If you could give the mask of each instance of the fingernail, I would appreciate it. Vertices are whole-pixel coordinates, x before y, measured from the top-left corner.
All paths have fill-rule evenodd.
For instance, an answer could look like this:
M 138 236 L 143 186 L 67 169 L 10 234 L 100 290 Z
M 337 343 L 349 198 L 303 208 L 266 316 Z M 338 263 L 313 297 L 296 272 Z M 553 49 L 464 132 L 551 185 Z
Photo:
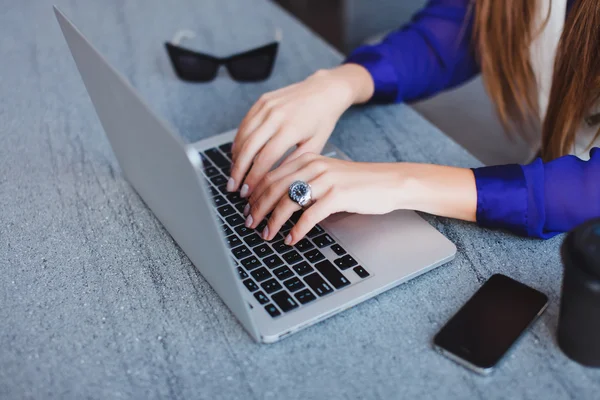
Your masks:
M 233 192 L 234 190 L 235 185 L 235 181 L 231 176 L 228 181 L 227 186 L 226 188 L 228 192 Z
M 268 226 L 266 226 L 263 231 L 262 236 L 263 234 L 263 239 L 267 240 L 269 234 L 269 230 Z
M 250 206 L 248 202 L 244 208 L 243 212 L 244 216 L 248 216 L 250 210 Z
M 253 221 L 252 215 L 248 215 L 247 220 L 246 218 L 245 226 L 249 228 L 252 225 Z
M 243 184 L 240 191 L 240 195 L 243 199 L 244 198 L 248 195 L 248 192 L 249 188 L 247 184 Z
M 291 234 L 288 234 L 285 239 L 284 243 L 287 245 L 291 244 L 292 238 Z

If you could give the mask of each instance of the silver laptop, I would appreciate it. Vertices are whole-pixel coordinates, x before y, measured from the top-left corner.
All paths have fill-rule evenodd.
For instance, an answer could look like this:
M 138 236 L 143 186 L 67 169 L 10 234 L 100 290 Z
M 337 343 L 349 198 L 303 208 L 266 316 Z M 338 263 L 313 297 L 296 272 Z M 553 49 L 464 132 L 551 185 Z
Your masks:
M 230 146 L 236 132 L 229 132 L 186 145 L 170 126 L 153 113 L 128 82 L 105 59 L 55 6 L 56 16 L 109 141 L 127 180 L 254 339 L 260 342 L 271 343 L 368 299 L 451 260 L 456 252 L 455 246 L 413 211 L 398 211 L 379 216 L 339 214 L 330 217 L 312 230 L 306 238 L 292 248 L 283 244 L 284 235 L 291 229 L 298 216 L 293 217 L 283 226 L 283 232 L 270 242 L 262 240 L 257 230 L 246 229 L 242 215 L 244 201 L 236 194 L 227 193 L 224 188 L 230 167 Z M 335 157 L 348 159 L 340 150 L 327 146 L 325 153 Z

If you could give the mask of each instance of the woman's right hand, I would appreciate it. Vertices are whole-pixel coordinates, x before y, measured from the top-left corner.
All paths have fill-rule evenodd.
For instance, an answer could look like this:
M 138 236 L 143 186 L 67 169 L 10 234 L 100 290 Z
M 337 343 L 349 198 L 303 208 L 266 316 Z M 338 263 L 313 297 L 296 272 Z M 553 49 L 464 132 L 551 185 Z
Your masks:
M 287 162 L 306 152 L 320 153 L 333 130 L 339 118 L 351 105 L 367 101 L 373 94 L 373 81 L 367 70 L 355 64 L 346 64 L 331 70 L 319 71 L 301 82 L 263 95 L 247 114 L 240 125 L 232 149 L 232 171 L 227 187 L 230 192 L 240 190 L 241 197 L 248 197 L 263 178 L 291 147 L 298 146 L 283 162 Z

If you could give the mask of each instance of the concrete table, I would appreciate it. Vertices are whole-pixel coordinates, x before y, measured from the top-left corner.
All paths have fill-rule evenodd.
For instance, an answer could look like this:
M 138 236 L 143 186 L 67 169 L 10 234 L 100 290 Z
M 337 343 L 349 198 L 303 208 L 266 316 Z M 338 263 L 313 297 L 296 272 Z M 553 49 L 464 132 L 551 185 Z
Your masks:
M 584 368 L 568 360 L 559 350 L 555 340 L 562 269 L 558 253 L 561 237 L 543 243 L 450 220 L 427 216 L 427 220 L 458 245 L 455 261 L 272 346 L 254 343 L 123 178 L 50 8 L 54 1 L 137 87 L 155 110 L 176 127 L 189 142 L 235 127 L 259 94 L 302 79 L 317 69 L 339 64 L 341 56 L 270 2 L 255 0 L 157 0 L 101 1 L 33 0 L 6 2 L 0 14 L 0 357 L 0 399 L 41 398 L 205 398 L 302 399 L 335 398 L 597 398 L 600 388 L 600 372 Z M 481 378 L 432 351 L 431 340 L 438 329 L 490 275 L 502 272 L 549 294 L 551 306 L 492 377 Z M 356 160 L 429 162 L 470 167 L 479 165 L 472 157 L 405 105 L 356 108 L 344 116 L 331 139 Z M 268 42 L 278 26 L 284 30 L 284 41 L 272 79 L 260 84 L 238 84 L 223 76 L 209 84 L 189 84 L 176 80 L 161 44 L 180 28 L 194 29 L 199 37 L 189 45 L 221 56 Z

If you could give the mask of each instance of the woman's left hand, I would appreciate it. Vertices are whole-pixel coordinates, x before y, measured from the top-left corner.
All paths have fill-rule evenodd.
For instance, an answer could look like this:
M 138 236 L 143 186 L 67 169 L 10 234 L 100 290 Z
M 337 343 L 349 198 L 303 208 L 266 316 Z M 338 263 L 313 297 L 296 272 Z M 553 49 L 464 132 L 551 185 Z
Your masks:
M 272 211 L 267 225 L 262 234 L 264 239 L 271 240 L 293 213 L 302 208 L 288 197 L 289 186 L 295 181 L 304 181 L 312 187 L 312 204 L 304 212 L 285 240 L 286 244 L 293 245 L 303 238 L 315 225 L 330 215 L 337 212 L 347 212 L 365 214 L 382 214 L 390 212 L 400 207 L 401 186 L 403 182 L 400 163 L 362 163 L 339 160 L 311 153 L 306 153 L 285 163 L 265 176 L 252 193 L 244 213 L 247 217 L 246 226 L 254 228 Z

